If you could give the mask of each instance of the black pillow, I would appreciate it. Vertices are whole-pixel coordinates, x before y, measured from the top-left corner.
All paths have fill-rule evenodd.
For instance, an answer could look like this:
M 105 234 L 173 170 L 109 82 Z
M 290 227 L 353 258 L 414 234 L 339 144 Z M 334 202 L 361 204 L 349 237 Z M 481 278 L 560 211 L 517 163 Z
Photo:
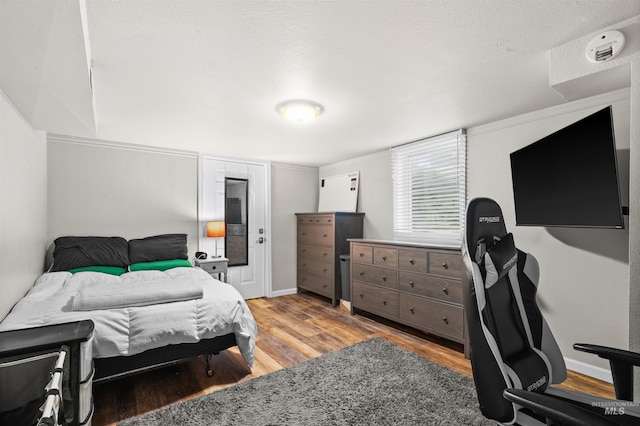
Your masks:
M 134 264 L 142 262 L 150 262 L 166 260 L 181 259 L 188 259 L 187 238 L 187 234 L 165 234 L 139 239 L 129 240 L 129 256 L 130 264 Z
M 107 266 L 126 267 L 129 263 L 127 242 L 124 238 L 118 237 L 82 237 L 67 236 L 58 238 L 54 241 L 55 247 L 53 255 L 54 262 L 51 271 L 65 271 L 73 269 L 91 266 Z

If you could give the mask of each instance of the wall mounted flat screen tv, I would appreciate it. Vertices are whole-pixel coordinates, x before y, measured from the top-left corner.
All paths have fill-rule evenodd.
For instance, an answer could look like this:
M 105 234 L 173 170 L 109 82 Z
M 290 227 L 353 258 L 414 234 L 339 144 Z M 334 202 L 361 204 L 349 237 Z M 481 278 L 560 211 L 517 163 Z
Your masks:
M 513 187 L 517 225 L 608 228 L 624 228 L 624 223 L 620 197 L 615 143 L 611 105 L 527 146 L 510 154 Z

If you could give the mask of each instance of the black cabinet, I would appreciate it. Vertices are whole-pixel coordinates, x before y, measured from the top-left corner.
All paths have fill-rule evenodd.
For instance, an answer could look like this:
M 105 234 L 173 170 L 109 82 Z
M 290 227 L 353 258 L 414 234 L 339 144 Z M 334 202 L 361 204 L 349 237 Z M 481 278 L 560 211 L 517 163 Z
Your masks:
M 94 325 L 91 320 L 0 332 L 0 424 L 27 425 L 34 424 L 42 415 L 39 408 L 44 407 L 45 417 L 52 416 L 61 424 L 76 425 L 89 425 L 93 414 L 92 385 L 93 376 L 92 345 Z

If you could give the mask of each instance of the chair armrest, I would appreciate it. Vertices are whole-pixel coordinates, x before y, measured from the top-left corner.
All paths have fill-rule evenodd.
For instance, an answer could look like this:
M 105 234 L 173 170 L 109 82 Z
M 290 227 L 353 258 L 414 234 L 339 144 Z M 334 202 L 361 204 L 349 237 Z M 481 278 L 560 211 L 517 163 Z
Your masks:
M 598 355 L 601 358 L 609 360 L 617 399 L 631 401 L 633 400 L 633 366 L 640 366 L 640 354 L 625 350 L 596 345 L 581 343 L 577 343 L 572 347 L 577 350 Z
M 574 350 L 595 354 L 602 358 L 610 360 L 618 361 L 636 366 L 640 366 L 640 353 L 614 348 L 602 346 L 583 343 L 577 343 L 573 345 Z
M 503 392 L 503 397 L 509 401 L 531 410 L 537 414 L 543 416 L 548 420 L 547 424 L 574 426 L 614 426 L 618 424 L 613 422 L 594 413 L 560 399 L 544 394 L 532 392 L 520 389 L 505 389 Z

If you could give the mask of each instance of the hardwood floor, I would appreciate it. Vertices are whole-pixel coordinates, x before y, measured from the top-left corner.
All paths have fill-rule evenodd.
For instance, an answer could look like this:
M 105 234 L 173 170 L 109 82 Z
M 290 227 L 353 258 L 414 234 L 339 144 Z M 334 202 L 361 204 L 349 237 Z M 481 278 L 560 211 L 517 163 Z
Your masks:
M 259 326 L 254 368 L 247 367 L 236 347 L 214 356 L 211 362 L 215 372 L 213 378 L 205 375 L 205 360 L 197 359 L 174 366 L 100 385 L 94 386 L 95 413 L 93 420 L 93 426 L 115 425 L 118 421 L 150 411 L 171 403 L 212 392 L 241 381 L 248 380 L 272 372 L 373 337 L 381 337 L 463 374 L 471 376 L 470 362 L 464 358 L 461 345 L 442 339 L 375 317 L 356 315 L 352 316 L 343 308 L 332 308 L 329 303 L 310 294 L 300 294 L 269 299 L 255 299 L 247 301 Z M 614 394 L 612 385 L 569 371 L 569 377 L 563 387 L 611 398 Z

